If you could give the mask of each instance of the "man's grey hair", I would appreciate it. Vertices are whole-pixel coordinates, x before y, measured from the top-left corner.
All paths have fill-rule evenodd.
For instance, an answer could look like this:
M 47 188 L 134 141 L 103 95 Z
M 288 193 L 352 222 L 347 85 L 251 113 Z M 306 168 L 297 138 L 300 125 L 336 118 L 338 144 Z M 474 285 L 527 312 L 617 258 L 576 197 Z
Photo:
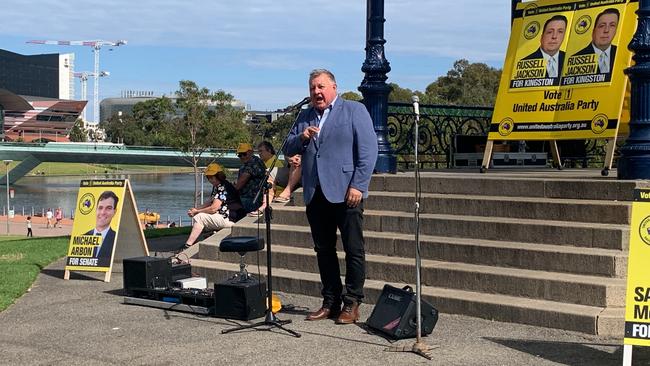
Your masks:
M 324 74 L 328 76 L 332 81 L 332 82 L 336 84 L 336 80 L 334 74 L 328 70 L 326 69 L 315 69 L 311 71 L 309 78 L 309 82 L 310 82 L 315 78 L 319 76 Z

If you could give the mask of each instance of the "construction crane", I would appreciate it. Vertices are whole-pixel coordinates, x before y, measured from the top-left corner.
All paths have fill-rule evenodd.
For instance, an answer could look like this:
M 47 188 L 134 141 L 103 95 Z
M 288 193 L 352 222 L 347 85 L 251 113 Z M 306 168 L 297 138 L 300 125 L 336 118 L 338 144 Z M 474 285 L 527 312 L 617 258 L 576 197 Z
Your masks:
M 81 100 L 87 100 L 87 81 L 89 76 L 95 77 L 94 72 L 84 71 L 82 72 L 73 72 L 73 76 L 80 79 L 81 85 Z M 98 77 L 105 77 L 110 75 L 110 72 L 106 71 L 101 71 Z M 86 120 L 87 122 L 86 115 L 86 107 L 84 107 L 82 114 L 82 118 L 85 124 Z
M 94 124 L 99 124 L 99 79 L 100 75 L 99 66 L 99 52 L 102 46 L 118 47 L 127 44 L 126 40 L 111 41 L 99 40 L 77 41 L 62 41 L 40 40 L 30 40 L 25 43 L 38 44 L 58 45 L 75 46 L 88 46 L 93 48 L 94 56 L 94 72 L 88 76 L 93 76 L 94 80 L 93 101 L 93 114 Z

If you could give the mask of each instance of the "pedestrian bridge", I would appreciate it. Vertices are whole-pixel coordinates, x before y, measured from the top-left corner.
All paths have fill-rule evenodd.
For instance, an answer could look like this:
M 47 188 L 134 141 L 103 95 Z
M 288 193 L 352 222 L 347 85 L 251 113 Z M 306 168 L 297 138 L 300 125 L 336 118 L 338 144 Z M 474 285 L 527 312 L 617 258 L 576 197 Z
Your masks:
M 103 164 L 131 164 L 177 166 L 192 166 L 191 156 L 177 149 L 162 147 L 150 147 L 128 146 L 119 144 L 96 142 L 98 143 L 51 142 L 47 143 L 0 143 L 0 157 L 4 160 L 14 160 L 22 162 L 10 171 L 10 184 L 27 174 L 42 162 L 90 163 Z M 198 161 L 198 166 L 205 166 L 212 162 L 217 162 L 227 168 L 236 168 L 242 165 L 233 149 L 208 149 L 202 153 Z M 6 175 L 0 178 L 0 184 L 4 185 L 6 181 Z

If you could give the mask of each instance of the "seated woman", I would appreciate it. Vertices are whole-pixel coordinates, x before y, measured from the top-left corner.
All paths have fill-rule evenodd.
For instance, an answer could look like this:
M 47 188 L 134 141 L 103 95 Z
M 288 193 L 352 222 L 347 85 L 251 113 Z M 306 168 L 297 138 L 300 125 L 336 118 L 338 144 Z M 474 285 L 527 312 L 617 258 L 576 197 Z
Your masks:
M 257 194 L 261 184 L 265 177 L 266 167 L 260 158 L 254 155 L 252 145 L 248 143 L 240 143 L 237 149 L 237 154 L 243 165 L 239 168 L 239 175 L 235 187 L 239 193 L 242 204 L 246 212 L 256 212 L 259 214 L 258 208 L 261 207 L 263 194 Z
M 205 173 L 206 178 L 213 186 L 211 199 L 199 207 L 190 208 L 187 213 L 192 219 L 193 224 L 191 232 L 185 244 L 185 249 L 193 245 L 201 233 L 205 230 L 217 230 L 233 226 L 235 222 L 242 218 L 245 214 L 238 192 L 231 183 L 227 181 L 222 167 L 216 163 L 212 163 L 207 166 Z

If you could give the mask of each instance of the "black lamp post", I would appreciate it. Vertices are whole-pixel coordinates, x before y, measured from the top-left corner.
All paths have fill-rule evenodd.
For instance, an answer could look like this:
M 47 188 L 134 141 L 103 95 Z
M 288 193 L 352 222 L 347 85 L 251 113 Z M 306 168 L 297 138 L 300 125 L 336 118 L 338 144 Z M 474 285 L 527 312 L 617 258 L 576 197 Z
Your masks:
M 383 173 L 395 173 L 397 169 L 396 164 L 396 157 L 387 138 L 387 122 L 388 96 L 391 90 L 390 86 L 386 84 L 387 74 L 391 69 L 389 63 L 385 58 L 384 51 L 385 40 L 383 36 L 384 26 L 384 0 L 367 0 L 366 47 L 366 58 L 361 69 L 366 74 L 359 88 L 363 96 L 364 102 L 371 116 L 377 136 L 379 153 L 374 172 Z
M 619 160 L 617 173 L 618 179 L 650 179 L 650 107 L 650 58 L 650 0 L 640 0 L 639 4 L 637 29 L 628 48 L 634 52 L 633 58 L 635 65 L 625 70 L 630 79 L 631 87 L 631 101 L 630 112 L 631 116 L 629 136 L 620 151 L 621 155 Z

